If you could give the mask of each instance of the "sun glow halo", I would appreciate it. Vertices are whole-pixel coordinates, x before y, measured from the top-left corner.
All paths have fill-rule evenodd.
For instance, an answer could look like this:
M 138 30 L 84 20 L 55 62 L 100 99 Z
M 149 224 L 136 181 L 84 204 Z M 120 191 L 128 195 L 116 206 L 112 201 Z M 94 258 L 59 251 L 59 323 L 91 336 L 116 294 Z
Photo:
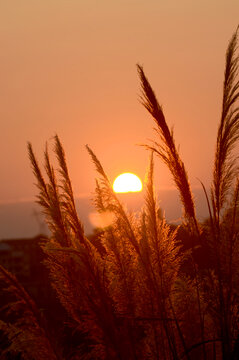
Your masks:
M 113 187 L 114 192 L 119 193 L 138 192 L 142 191 L 142 183 L 139 177 L 132 173 L 122 173 L 114 180 Z

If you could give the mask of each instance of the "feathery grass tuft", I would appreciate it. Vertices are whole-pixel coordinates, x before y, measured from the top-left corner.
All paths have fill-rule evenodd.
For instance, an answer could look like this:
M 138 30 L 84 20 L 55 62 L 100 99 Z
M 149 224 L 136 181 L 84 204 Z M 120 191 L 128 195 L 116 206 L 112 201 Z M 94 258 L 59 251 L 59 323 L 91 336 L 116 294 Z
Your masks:
M 171 132 L 165 120 L 162 108 L 159 104 L 152 88 L 143 70 L 142 66 L 137 65 L 137 67 L 141 83 L 142 92 L 141 101 L 143 105 L 149 112 L 152 116 L 156 124 L 156 130 L 159 137 L 160 143 L 154 142 L 152 146 L 146 144 L 146 147 L 156 153 L 168 167 L 173 177 L 176 186 L 179 191 L 181 200 L 184 207 L 184 217 L 192 232 L 199 234 L 199 229 L 195 212 L 195 207 L 191 190 L 187 174 L 183 163 L 176 148 L 172 129 Z
M 236 54 L 237 44 L 238 28 L 233 35 L 228 47 L 226 55 L 226 62 L 224 78 L 223 97 L 221 120 L 218 129 L 214 167 L 212 190 L 211 191 L 214 215 L 218 225 L 220 219 L 220 215 L 228 199 L 229 192 L 232 184 L 238 175 L 238 167 L 237 156 L 232 152 L 239 138 L 239 108 L 238 104 L 239 94 L 239 80 L 237 80 L 239 61 L 239 55 Z

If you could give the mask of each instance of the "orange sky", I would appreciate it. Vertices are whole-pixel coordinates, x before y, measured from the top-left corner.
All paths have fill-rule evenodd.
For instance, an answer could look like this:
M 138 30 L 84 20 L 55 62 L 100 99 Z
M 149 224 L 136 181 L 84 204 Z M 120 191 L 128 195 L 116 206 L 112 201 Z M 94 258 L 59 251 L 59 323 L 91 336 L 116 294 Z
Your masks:
M 26 142 L 31 141 L 40 160 L 45 142 L 57 133 L 63 142 L 76 195 L 88 194 L 94 190 L 94 168 L 83 145 L 88 144 L 96 153 L 112 181 L 120 172 L 134 172 L 143 178 L 147 167 L 149 153 L 134 144 L 147 142 L 154 137 L 153 122 L 138 100 L 140 89 L 135 64 L 141 63 L 164 109 L 169 124 L 174 127 L 175 138 L 189 173 L 192 186 L 199 186 L 196 176 L 209 185 L 217 125 L 220 115 L 225 52 L 228 42 L 238 23 L 239 17 L 239 0 L 203 0 L 199 1 L 185 0 L 100 0 L 13 0 L 0 2 L 0 157 L 1 171 L 0 202 L 13 202 L 31 198 L 36 194 L 26 149 Z M 165 166 L 157 163 L 156 179 L 157 189 L 171 187 L 172 183 Z

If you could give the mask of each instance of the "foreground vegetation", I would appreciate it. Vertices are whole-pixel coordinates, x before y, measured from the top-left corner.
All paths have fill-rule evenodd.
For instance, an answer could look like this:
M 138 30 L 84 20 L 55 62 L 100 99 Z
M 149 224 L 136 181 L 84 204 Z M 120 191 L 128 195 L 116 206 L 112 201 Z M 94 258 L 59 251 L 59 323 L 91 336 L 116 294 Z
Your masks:
M 49 335 L 47 324 L 32 300 L 11 274 L 1 267 L 1 277 L 9 286 L 7 290 L 15 294 L 16 301 L 11 304 L 15 320 L 8 323 L 1 321 L 1 328 L 8 336 L 10 343 L 3 353 L 6 359 L 17 353 L 24 359 L 186 359 L 239 359 L 239 353 L 239 238 L 238 234 L 239 186 L 237 155 L 235 150 L 239 135 L 239 108 L 237 104 L 239 96 L 238 67 L 239 60 L 236 54 L 237 32 L 233 35 L 227 50 L 221 119 L 218 128 L 212 183 L 209 195 L 203 185 L 210 215 L 209 220 L 202 225 L 198 222 L 188 176 L 174 140 L 173 132 L 169 129 L 162 110 L 141 66 L 137 66 L 142 88 L 142 103 L 152 116 L 156 126 L 158 141 L 146 146 L 152 153 L 146 184 L 145 204 L 140 217 L 128 213 L 113 191 L 112 186 L 101 164 L 91 149 L 87 147 L 98 174 L 95 192 L 95 205 L 99 213 L 110 212 L 115 216 L 112 224 L 100 231 L 97 240 L 93 242 L 85 236 L 83 226 L 77 215 L 72 188 L 67 168 L 64 151 L 59 138 L 55 135 L 55 152 L 59 167 L 57 173 L 51 164 L 47 148 L 45 152 L 46 179 L 42 174 L 31 145 L 27 147 L 39 191 L 38 200 L 42 207 L 52 236 L 43 244 L 45 263 L 49 270 L 51 282 L 62 305 L 67 311 L 72 331 L 81 334 L 78 344 L 65 356 L 58 340 Z M 183 233 L 189 240 L 190 246 L 185 247 L 184 236 L 179 236 L 179 229 L 172 229 L 160 215 L 153 184 L 154 156 L 161 158 L 170 170 L 179 193 L 183 208 Z M 209 260 L 205 266 L 202 257 L 205 250 Z

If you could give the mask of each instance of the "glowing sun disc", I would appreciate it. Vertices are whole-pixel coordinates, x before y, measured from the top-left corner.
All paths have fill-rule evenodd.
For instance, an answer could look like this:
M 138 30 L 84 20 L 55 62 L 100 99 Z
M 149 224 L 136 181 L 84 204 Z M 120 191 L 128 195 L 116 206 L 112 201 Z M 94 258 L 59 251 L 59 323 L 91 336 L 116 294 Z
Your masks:
M 142 189 L 142 183 L 139 177 L 132 173 L 122 173 L 114 180 L 113 187 L 114 192 L 119 193 L 136 192 L 140 192 Z

